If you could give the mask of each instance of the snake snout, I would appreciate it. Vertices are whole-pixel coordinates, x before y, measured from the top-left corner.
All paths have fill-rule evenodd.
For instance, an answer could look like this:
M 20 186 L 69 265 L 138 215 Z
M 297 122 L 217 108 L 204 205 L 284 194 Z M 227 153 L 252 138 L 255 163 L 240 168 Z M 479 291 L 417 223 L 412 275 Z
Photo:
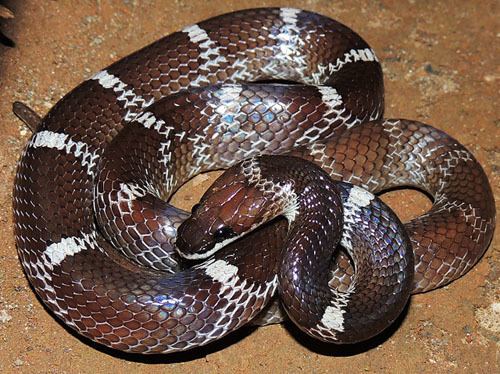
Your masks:
M 210 235 L 207 235 L 206 231 L 203 227 L 199 225 L 196 219 L 189 219 L 179 226 L 176 243 L 177 250 L 181 257 L 194 260 L 205 258 L 209 256 L 208 252 L 212 250 L 215 244 Z

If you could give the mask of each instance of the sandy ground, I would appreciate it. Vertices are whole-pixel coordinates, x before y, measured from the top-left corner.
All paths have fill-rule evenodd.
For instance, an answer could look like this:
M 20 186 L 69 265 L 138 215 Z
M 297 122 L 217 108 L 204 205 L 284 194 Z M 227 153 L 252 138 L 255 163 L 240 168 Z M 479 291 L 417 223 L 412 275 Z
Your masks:
M 444 372 L 499 373 L 500 298 L 499 293 L 499 241 L 497 235 L 483 259 L 467 276 L 440 290 L 413 297 L 405 315 L 385 334 L 365 344 L 352 347 L 338 347 L 316 343 L 306 338 L 289 325 L 243 330 L 209 347 L 179 355 L 147 357 L 112 352 L 81 339 L 67 330 L 52 317 L 36 298 L 23 274 L 16 253 L 13 236 L 11 198 L 16 162 L 31 133 L 11 112 L 12 101 L 21 100 L 43 114 L 78 83 L 110 63 L 160 37 L 192 23 L 227 11 L 256 6 L 295 6 L 319 12 L 348 24 L 366 38 L 377 52 L 384 67 L 386 86 L 386 116 L 417 119 L 437 126 L 458 139 L 474 153 L 486 170 L 498 200 L 500 172 L 499 157 L 499 45 L 498 3 L 494 1 L 334 1 L 182 1 L 36 1 L 10 2 L 16 17 L 0 26 L 18 45 L 13 50 L 0 46 L 0 121 L 2 132 L 0 139 L 0 222 L 0 329 L 0 373 L 50 373 L 195 372 L 199 373 L 240 372 L 334 372 L 338 373 L 381 372 L 439 373 Z M 418 192 L 387 193 L 384 197 L 405 220 L 429 208 L 429 201 Z M 176 197 L 180 206 L 189 207 L 207 184 L 197 181 Z

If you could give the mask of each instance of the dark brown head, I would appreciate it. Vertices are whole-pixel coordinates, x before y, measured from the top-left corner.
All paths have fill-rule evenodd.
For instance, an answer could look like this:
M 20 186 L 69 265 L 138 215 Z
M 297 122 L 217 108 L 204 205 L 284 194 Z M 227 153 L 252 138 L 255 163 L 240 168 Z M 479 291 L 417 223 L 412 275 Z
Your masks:
M 199 204 L 195 205 L 192 210 L 192 216 L 179 227 L 176 244 L 181 256 L 190 259 L 201 259 L 209 257 L 219 249 L 278 215 L 283 213 L 283 202 L 277 200 L 274 191 L 269 191 L 273 187 L 271 182 L 264 186 L 262 182 L 265 178 L 261 175 L 259 165 L 255 160 L 251 159 L 232 167 L 222 174 L 206 192 L 201 199 Z M 279 189 L 283 188 L 280 184 Z

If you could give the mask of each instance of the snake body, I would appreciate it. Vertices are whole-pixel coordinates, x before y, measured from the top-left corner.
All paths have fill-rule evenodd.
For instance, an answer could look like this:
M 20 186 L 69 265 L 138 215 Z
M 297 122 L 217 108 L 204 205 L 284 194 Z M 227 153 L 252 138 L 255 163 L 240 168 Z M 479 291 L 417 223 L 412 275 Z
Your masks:
M 298 155 L 323 167 L 330 176 L 368 188 L 371 192 L 402 185 L 421 187 L 435 197 L 432 211 L 406 225 L 415 256 L 415 272 L 413 292 L 425 291 L 447 283 L 468 271 L 484 253 L 492 236 L 495 214 L 492 194 L 486 176 L 473 156 L 456 141 L 432 127 L 410 121 L 380 121 L 383 111 L 383 74 L 374 52 L 355 32 L 335 21 L 310 12 L 286 8 L 265 8 L 240 11 L 209 19 L 168 36 L 119 61 L 78 86 L 56 104 L 37 127 L 19 162 L 14 189 L 14 211 L 16 244 L 25 273 L 39 297 L 55 315 L 80 334 L 115 349 L 144 353 L 164 353 L 192 348 L 213 341 L 247 323 L 261 312 L 278 288 L 278 272 L 282 266 L 281 248 L 287 241 L 285 221 L 251 231 L 249 239 L 237 241 L 196 266 L 182 269 L 173 242 L 178 226 L 189 216 L 163 202 L 186 180 L 203 171 L 229 167 L 261 153 Z M 307 85 L 292 86 L 238 83 L 272 79 L 293 80 Z M 343 310 L 329 318 L 331 328 L 339 333 L 339 313 L 344 321 Z M 348 277 L 336 276 L 337 286 L 341 288 Z M 344 198 L 349 201 L 351 187 L 344 187 Z M 137 168 L 148 169 L 140 180 Z M 115 247 L 120 247 L 125 257 L 117 255 Z M 329 341 L 343 334 L 330 334 Z

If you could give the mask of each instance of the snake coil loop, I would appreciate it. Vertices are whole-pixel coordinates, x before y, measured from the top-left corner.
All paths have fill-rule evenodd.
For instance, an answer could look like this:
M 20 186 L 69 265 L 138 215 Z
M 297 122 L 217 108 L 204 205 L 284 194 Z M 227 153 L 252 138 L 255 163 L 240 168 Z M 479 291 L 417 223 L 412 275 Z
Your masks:
M 326 341 L 349 342 L 362 340 L 384 328 L 404 305 L 409 292 L 423 292 L 448 283 L 467 272 L 486 250 L 494 229 L 495 213 L 491 189 L 483 170 L 468 150 L 443 132 L 415 121 L 383 119 L 383 74 L 375 53 L 363 39 L 341 23 L 311 12 L 287 8 L 246 9 L 212 18 L 170 35 L 118 61 L 72 90 L 39 122 L 35 115 L 29 122 L 36 129 L 19 162 L 14 187 L 15 235 L 19 256 L 28 279 L 45 305 L 70 328 L 97 342 L 120 350 L 144 353 L 166 353 L 198 347 L 219 338 L 253 320 L 271 301 L 278 288 L 287 313 L 307 332 Z M 402 226 L 389 210 L 361 186 L 373 193 L 403 185 L 419 187 L 435 198 L 430 212 Z M 218 183 L 227 185 L 225 189 L 212 188 L 183 227 L 178 228 L 190 215 L 164 202 L 183 182 L 203 171 L 232 167 L 227 173 L 239 179 L 227 182 L 224 176 Z M 327 260 L 318 264 L 304 249 L 314 243 L 317 252 L 331 250 L 338 240 L 353 259 L 356 275 L 345 255 L 339 255 L 332 268 Z M 192 267 L 184 270 L 174 242 L 179 228 L 184 234 L 177 239 L 185 257 L 200 258 L 214 255 Z M 304 287 L 295 274 L 300 271 L 307 278 L 313 271 L 323 283 Z M 343 226 L 343 239 L 326 237 L 325 227 Z M 288 218 L 257 228 L 255 218 L 262 223 L 278 213 Z M 264 80 L 292 80 L 300 85 L 250 83 Z M 299 156 L 307 162 L 291 158 L 255 157 L 261 154 Z M 361 231 L 369 232 L 374 241 L 363 245 Z M 312 208 L 319 200 L 331 202 L 318 211 Z M 312 302 L 306 310 L 297 300 L 301 297 Z M 276 208 L 270 213 L 258 210 L 264 205 Z M 345 210 L 345 218 L 339 218 L 334 207 Z M 281 253 L 284 246 L 295 246 L 296 251 Z M 354 184 L 332 182 L 326 176 Z M 308 235 L 301 234 L 301 227 L 311 230 Z

